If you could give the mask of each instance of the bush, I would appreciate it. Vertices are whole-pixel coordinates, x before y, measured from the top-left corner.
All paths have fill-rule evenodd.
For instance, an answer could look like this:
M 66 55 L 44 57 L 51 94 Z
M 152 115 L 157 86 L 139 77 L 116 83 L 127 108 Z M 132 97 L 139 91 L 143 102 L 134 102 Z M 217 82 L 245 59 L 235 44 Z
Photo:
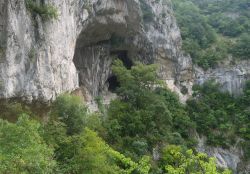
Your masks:
M 179 146 L 170 145 L 165 147 L 164 147 L 162 151 L 162 156 L 161 161 L 163 170 L 166 172 L 163 172 L 169 174 L 190 173 L 199 173 L 220 174 L 231 174 L 230 170 L 226 170 L 222 172 L 216 167 L 216 163 L 214 158 L 211 158 L 207 157 L 207 155 L 203 153 L 199 153 L 195 154 L 192 150 L 185 150 L 183 149 Z
M 217 146 L 227 148 L 235 144 L 237 137 L 242 137 L 247 143 L 250 139 L 249 118 L 249 110 L 250 98 L 248 94 L 249 89 L 248 82 L 243 95 L 235 98 L 228 93 L 219 91 L 219 85 L 212 81 L 204 83 L 202 86 L 194 86 L 194 98 L 189 100 L 187 103 L 187 108 L 189 112 L 190 118 L 196 123 L 197 127 L 197 132 L 207 137 L 207 144 L 213 146 Z
M 67 134 L 71 135 L 80 133 L 83 129 L 86 123 L 87 115 L 87 109 L 83 104 L 80 98 L 76 96 L 73 96 L 68 94 L 64 94 L 64 95 L 59 96 L 53 104 L 52 106 L 51 117 L 52 117 L 62 122 L 66 125 L 67 129 Z
M 48 5 L 42 4 L 42 5 L 37 3 L 33 0 L 25 0 L 26 6 L 29 11 L 33 13 L 37 14 L 42 17 L 42 19 L 46 20 L 51 19 L 57 19 L 58 17 L 58 13 L 57 9 L 53 6 L 52 5 Z
M 244 34 L 238 39 L 234 45 L 232 50 L 231 53 L 236 57 L 242 59 L 250 59 L 250 35 L 245 33 L 246 34 Z
M 22 115 L 15 124 L 6 121 L 0 120 L 0 162 L 1 160 L 0 167 L 0 173 L 53 173 L 57 163 L 53 160 L 53 149 L 46 144 L 45 143 L 40 135 L 40 129 L 41 125 L 38 122 L 29 120 L 29 117 L 26 115 Z
M 184 139 L 189 139 L 189 132 L 192 128 L 192 124 L 184 108 L 179 102 L 178 97 L 164 87 L 157 77 L 156 69 L 156 65 L 146 65 L 138 64 L 129 69 L 125 68 L 121 61 L 116 61 L 112 68 L 115 75 L 116 75 L 121 86 L 117 89 L 118 99 L 112 101 L 108 109 L 108 118 L 106 121 L 106 126 L 108 133 L 108 141 L 120 150 L 125 153 L 135 158 L 152 150 L 155 146 L 164 142 L 178 143 L 179 142 L 185 144 Z

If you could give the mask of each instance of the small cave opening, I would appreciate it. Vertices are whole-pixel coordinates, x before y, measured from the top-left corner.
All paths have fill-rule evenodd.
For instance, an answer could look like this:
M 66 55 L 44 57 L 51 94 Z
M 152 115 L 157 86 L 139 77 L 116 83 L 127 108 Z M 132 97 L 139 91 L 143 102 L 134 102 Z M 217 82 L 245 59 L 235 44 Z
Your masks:
M 128 56 L 128 52 L 125 50 L 121 51 L 112 51 L 110 54 L 115 57 L 122 61 L 124 65 L 127 69 L 131 69 L 132 65 L 133 67 L 133 63 L 132 61 Z M 107 80 L 106 82 L 108 86 L 108 91 L 112 92 L 116 92 L 117 88 L 121 87 L 120 86 L 120 83 L 119 83 L 116 75 L 112 74 L 111 75 Z
M 119 86 L 120 88 L 120 83 L 118 81 L 116 76 L 115 75 L 111 75 L 107 80 L 108 86 L 108 91 L 112 92 L 116 92 L 116 90 Z
M 122 61 L 124 65 L 127 69 L 131 69 L 131 68 L 133 64 L 132 60 L 128 57 L 128 51 L 124 50 L 122 51 L 113 51 L 112 50 L 111 55 L 117 56 L 116 57 Z

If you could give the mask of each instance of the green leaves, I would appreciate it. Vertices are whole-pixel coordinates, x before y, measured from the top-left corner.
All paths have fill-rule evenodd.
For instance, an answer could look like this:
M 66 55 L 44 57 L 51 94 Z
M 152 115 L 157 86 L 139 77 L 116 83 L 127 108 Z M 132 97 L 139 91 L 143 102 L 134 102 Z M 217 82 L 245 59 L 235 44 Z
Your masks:
M 249 119 L 249 104 L 250 99 L 248 94 L 249 86 L 249 82 L 247 82 L 246 87 L 242 96 L 234 97 L 228 93 L 219 91 L 219 85 L 214 82 L 215 81 L 205 82 L 202 86 L 194 86 L 194 98 L 187 102 L 187 108 L 189 112 L 190 117 L 196 124 L 198 133 L 205 135 L 207 138 L 207 144 L 214 146 L 218 146 L 226 148 L 232 146 L 236 141 L 237 137 L 244 138 L 248 145 L 249 137 L 250 128 L 248 130 L 250 120 Z M 245 152 L 249 151 L 249 147 Z
M 243 0 L 233 1 L 229 0 L 213 1 L 191 0 L 175 0 L 173 1 L 176 18 L 180 28 L 183 41 L 183 49 L 191 55 L 194 63 L 206 70 L 210 68 L 215 68 L 218 62 L 226 58 L 231 54 L 233 54 L 234 58 L 247 59 L 249 58 L 249 33 L 250 25 L 248 4 L 247 0 Z
M 53 159 L 53 149 L 46 145 L 39 133 L 40 125 L 38 122 L 29 120 L 29 117 L 26 115 L 22 115 L 15 124 L 6 121 L 0 120 L 0 159 L 1 163 L 0 164 L 0 173 L 53 173 L 56 163 Z
M 222 171 L 224 172 L 219 172 L 216 167 L 215 159 L 211 158 L 208 158 L 206 154 L 200 153 L 195 154 L 191 149 L 187 150 L 182 149 L 180 146 L 176 146 L 170 145 L 171 146 L 166 146 L 163 150 L 162 155 L 162 159 L 161 159 L 164 170 L 166 174 L 184 174 L 188 173 L 197 174 L 203 173 L 204 174 L 230 174 L 232 173 L 228 170 Z
M 108 117 L 105 124 L 108 131 L 108 142 L 119 149 L 124 153 L 136 159 L 143 155 L 151 152 L 153 148 L 159 144 L 166 142 L 171 143 L 181 143 L 185 144 L 184 138 L 189 139 L 189 133 L 192 129 L 193 125 L 186 112 L 184 107 L 179 101 L 177 96 L 164 87 L 163 83 L 157 77 L 157 65 L 146 65 L 138 64 L 130 68 L 132 69 L 126 69 L 123 65 L 121 61 L 118 60 L 114 62 L 113 68 L 113 73 L 117 76 L 120 86 L 117 91 L 119 98 L 111 102 L 111 103 L 108 109 Z
M 250 59 L 250 35 L 246 33 L 244 34 L 243 34 L 233 46 L 232 54 L 236 57 L 242 59 Z
M 83 105 L 83 103 L 79 97 L 68 95 L 70 94 L 66 94 L 59 96 L 55 102 L 53 104 L 52 108 L 51 117 L 52 117 L 56 118 L 64 123 L 67 127 L 67 133 L 70 135 L 76 134 L 81 132 L 85 123 L 86 123 L 87 114 L 87 110 L 86 106 Z
M 33 0 L 25 0 L 25 2 L 27 9 L 28 9 L 32 12 L 41 16 L 42 18 L 42 19 L 46 20 L 51 19 L 57 19 L 58 17 L 58 13 L 57 9 L 53 6 L 51 5 L 39 4 Z

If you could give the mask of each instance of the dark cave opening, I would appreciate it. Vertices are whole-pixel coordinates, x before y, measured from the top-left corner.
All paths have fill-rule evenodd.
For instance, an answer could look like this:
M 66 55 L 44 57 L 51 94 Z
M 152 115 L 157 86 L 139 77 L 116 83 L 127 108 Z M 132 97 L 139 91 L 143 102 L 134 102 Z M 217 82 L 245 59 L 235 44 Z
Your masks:
M 118 56 L 116 57 L 121 60 L 126 68 L 128 69 L 132 69 L 131 68 L 133 64 L 132 60 L 128 57 L 128 52 L 125 50 L 121 51 L 115 51 L 111 52 L 111 56 L 112 55 Z
M 128 58 L 128 52 L 125 50 L 121 51 L 113 51 L 110 53 L 113 57 L 114 56 L 122 61 L 124 65 L 127 69 L 131 69 L 131 68 L 133 64 L 132 60 Z M 120 86 L 120 83 L 119 83 L 117 78 L 116 75 L 113 74 L 108 78 L 106 83 L 108 83 L 108 91 L 112 92 L 116 92 L 117 88 L 121 87 Z
M 116 76 L 114 75 L 110 76 L 107 80 L 108 86 L 108 91 L 112 92 L 116 92 L 116 90 L 119 86 L 120 88 L 120 83 L 118 81 Z

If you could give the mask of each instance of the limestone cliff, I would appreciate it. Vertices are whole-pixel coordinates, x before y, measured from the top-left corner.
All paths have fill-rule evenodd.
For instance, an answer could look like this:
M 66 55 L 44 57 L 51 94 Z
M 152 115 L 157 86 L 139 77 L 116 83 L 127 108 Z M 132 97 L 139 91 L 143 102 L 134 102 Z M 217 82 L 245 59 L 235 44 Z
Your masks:
M 58 94 L 76 89 L 80 86 L 84 87 L 91 96 L 96 96 L 109 86 L 109 80 L 112 76 L 110 69 L 111 63 L 114 57 L 118 57 L 124 61 L 127 66 L 133 61 L 139 60 L 145 63 L 161 63 L 161 77 L 169 83 L 178 85 L 191 83 L 192 78 L 191 61 L 189 57 L 182 56 L 181 47 L 181 36 L 171 9 L 171 5 L 165 0 L 161 1 L 113 0 L 36 0 L 38 4 L 49 4 L 54 6 L 57 10 L 59 15 L 58 19 L 48 20 L 44 20 L 37 14 L 31 13 L 26 7 L 25 0 L 9 0 L 0 2 L 0 36 L 1 40 L 0 69 L 0 98 L 11 98 L 16 97 L 31 101 L 32 100 L 41 100 L 46 101 L 53 100 Z M 148 21 L 145 13 L 149 12 L 151 14 Z
M 225 88 L 237 93 L 249 76 L 249 62 L 217 68 L 216 70 L 205 72 L 197 69 L 195 75 L 195 80 L 193 77 L 192 64 L 190 56 L 185 56 L 181 50 L 182 42 L 180 32 L 172 12 L 171 3 L 167 0 L 36 0 L 36 4 L 49 4 L 54 6 L 58 12 L 58 19 L 45 20 L 39 15 L 28 10 L 25 4 L 26 0 L 2 0 L 0 3 L 0 98 L 21 98 L 28 101 L 39 100 L 47 102 L 54 99 L 58 95 L 67 91 L 72 91 L 79 88 L 84 90 L 84 95 L 91 98 L 100 94 L 108 89 L 112 91 L 115 86 L 115 80 L 110 69 L 113 59 L 117 57 L 123 61 L 125 65 L 129 68 L 134 61 L 140 61 L 144 63 L 158 63 L 160 67 L 159 75 L 170 87 L 181 95 L 183 100 L 187 99 L 180 93 L 181 88 L 190 93 L 193 81 L 200 83 L 212 77 L 223 83 Z M 231 166 L 237 166 L 238 161 L 235 161 Z M 224 156 L 224 161 L 227 161 L 228 156 Z

